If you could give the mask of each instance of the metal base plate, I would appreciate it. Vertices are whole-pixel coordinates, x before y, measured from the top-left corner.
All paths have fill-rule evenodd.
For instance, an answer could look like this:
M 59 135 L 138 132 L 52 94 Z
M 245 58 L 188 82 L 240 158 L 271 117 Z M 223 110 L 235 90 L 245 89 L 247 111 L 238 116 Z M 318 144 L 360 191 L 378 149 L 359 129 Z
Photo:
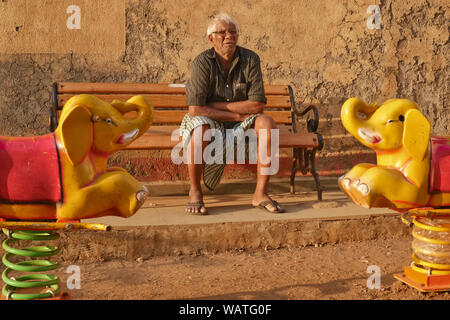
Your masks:
M 404 273 L 397 273 L 399 274 L 394 274 L 394 277 L 398 280 L 422 292 L 441 292 L 450 291 L 450 282 L 446 283 L 435 284 L 429 285 L 423 283 L 417 282 L 410 278 Z

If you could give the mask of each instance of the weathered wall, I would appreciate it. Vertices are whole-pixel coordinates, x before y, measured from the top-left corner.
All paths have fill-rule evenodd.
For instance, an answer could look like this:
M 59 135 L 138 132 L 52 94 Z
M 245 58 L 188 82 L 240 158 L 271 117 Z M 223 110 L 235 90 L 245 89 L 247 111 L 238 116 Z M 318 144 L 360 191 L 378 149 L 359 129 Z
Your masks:
M 187 80 L 189 66 L 194 56 L 209 47 L 205 34 L 208 17 L 219 12 L 227 12 L 237 19 L 241 27 L 240 44 L 254 50 L 260 55 L 266 84 L 292 84 L 298 108 L 313 103 L 318 105 L 321 119 L 320 132 L 325 136 L 325 148 L 321 153 L 320 168 L 323 173 L 339 174 L 357 162 L 374 158 L 372 152 L 362 147 L 342 129 L 339 117 L 340 107 L 347 98 L 357 96 L 367 101 L 381 102 L 392 97 L 404 97 L 416 101 L 432 124 L 432 133 L 436 135 L 450 135 L 449 88 L 449 4 L 447 0 L 412 1 L 369 0 L 327 1 L 287 0 L 283 1 L 261 0 L 202 1 L 198 0 L 123 0 L 125 11 L 125 48 L 116 58 L 110 55 L 116 48 L 104 48 L 105 54 L 85 54 L 75 50 L 68 53 L 0 54 L 0 135 L 29 135 L 46 133 L 51 84 L 55 81 L 128 82 L 167 82 L 182 83 Z M 153 176 L 147 169 L 168 173 L 160 178 L 174 180 L 185 177 L 185 172 L 169 173 L 170 160 L 165 152 L 135 152 L 126 155 L 122 152 L 112 160 L 130 169 L 138 176 L 146 178 Z M 369 29 L 366 22 L 371 14 L 366 12 L 369 5 L 378 5 L 381 11 L 381 29 Z M 160 165 L 141 158 L 148 155 L 165 158 Z M 146 162 L 148 167 L 133 164 L 133 158 Z M 16 0 L 1 0 L 0 7 L 10 4 Z M 44 29 L 42 36 L 51 35 L 51 31 Z M 108 31 L 103 37 L 113 37 Z

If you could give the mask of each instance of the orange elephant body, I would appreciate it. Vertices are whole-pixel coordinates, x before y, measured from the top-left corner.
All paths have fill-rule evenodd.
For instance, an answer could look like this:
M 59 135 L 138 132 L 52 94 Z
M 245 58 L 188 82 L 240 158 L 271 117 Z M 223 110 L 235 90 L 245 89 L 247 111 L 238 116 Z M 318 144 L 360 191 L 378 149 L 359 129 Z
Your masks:
M 430 125 L 427 119 L 421 114 L 417 105 L 413 102 L 406 99 L 390 99 L 380 106 L 373 104 L 367 104 L 356 98 L 350 98 L 344 104 L 341 111 L 341 119 L 344 126 L 358 141 L 375 151 L 377 156 L 377 164 L 362 163 L 355 166 L 338 180 L 339 187 L 356 203 L 367 208 L 374 207 L 388 207 L 401 211 L 419 207 L 430 207 L 437 208 L 450 206 L 450 189 L 449 185 L 450 171 L 450 139 L 445 137 L 430 137 Z
M 79 95 L 69 99 L 62 111 L 59 124 L 54 133 L 35 137 L 0 137 L 0 219 L 29 220 L 44 220 L 71 221 L 107 215 L 126 217 L 133 215 L 143 203 L 148 193 L 144 185 L 139 182 L 122 168 L 112 168 L 107 166 L 109 156 L 114 152 L 123 148 L 148 130 L 153 120 L 153 108 L 143 96 L 136 96 L 124 103 L 116 100 L 110 104 L 90 95 Z M 135 112 L 135 117 L 131 119 L 125 115 L 130 112 Z

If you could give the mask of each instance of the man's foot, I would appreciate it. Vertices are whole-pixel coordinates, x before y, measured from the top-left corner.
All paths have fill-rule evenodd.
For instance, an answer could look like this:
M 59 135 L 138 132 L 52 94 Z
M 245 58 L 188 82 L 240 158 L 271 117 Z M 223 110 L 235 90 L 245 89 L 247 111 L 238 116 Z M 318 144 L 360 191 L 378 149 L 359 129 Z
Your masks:
M 197 215 L 207 215 L 208 213 L 203 201 L 203 196 L 201 192 L 190 191 L 189 196 L 190 196 L 190 200 L 186 205 L 186 210 L 185 208 L 186 213 Z
M 254 199 L 252 203 L 253 207 L 262 209 L 268 212 L 273 213 L 280 213 L 284 212 L 284 209 L 279 205 L 277 201 L 274 200 L 267 196 L 266 197 L 266 198 L 261 201 L 256 200 Z
M 189 202 L 186 205 L 186 212 L 190 214 L 197 215 L 207 215 L 208 213 L 206 208 L 202 200 L 197 200 L 199 201 Z

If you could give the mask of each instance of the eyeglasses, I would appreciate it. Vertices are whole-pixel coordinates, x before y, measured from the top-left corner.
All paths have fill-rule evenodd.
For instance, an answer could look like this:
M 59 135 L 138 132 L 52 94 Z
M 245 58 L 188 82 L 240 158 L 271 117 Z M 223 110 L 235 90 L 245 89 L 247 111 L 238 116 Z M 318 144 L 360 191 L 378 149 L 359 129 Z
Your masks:
M 213 33 L 218 35 L 222 37 L 224 37 L 225 36 L 227 32 L 232 36 L 236 36 L 237 35 L 237 31 L 235 30 L 220 30 L 222 31 L 217 31 L 213 32 Z

